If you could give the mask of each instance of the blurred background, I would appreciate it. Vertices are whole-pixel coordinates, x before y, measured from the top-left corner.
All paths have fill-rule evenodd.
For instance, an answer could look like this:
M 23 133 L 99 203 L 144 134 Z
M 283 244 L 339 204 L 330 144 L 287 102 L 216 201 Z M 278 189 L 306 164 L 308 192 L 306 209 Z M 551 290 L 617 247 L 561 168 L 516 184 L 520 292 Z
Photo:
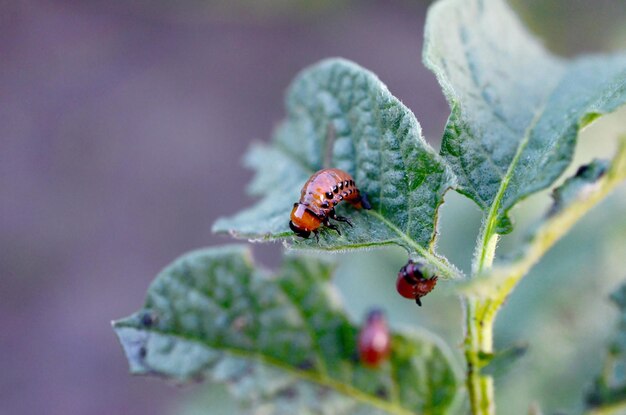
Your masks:
M 194 386 L 176 387 L 160 380 L 130 377 L 122 350 L 110 327 L 110 321 L 139 309 L 149 282 L 161 268 L 182 253 L 195 248 L 230 242 L 229 238 L 210 234 L 213 221 L 252 203 L 243 190 L 252 175 L 238 163 L 251 140 L 267 140 L 283 113 L 283 92 L 298 70 L 326 56 L 345 56 L 374 71 L 417 116 L 427 138 L 436 148 L 449 110 L 434 77 L 421 64 L 422 34 L 427 1 L 286 0 L 72 1 L 0 1 L 0 330 L 0 414 L 225 414 L 237 411 L 220 387 Z M 502 347 L 521 341 L 530 344 L 529 352 L 506 377 L 497 380 L 498 404 L 502 414 L 526 414 L 529 402 L 538 401 L 548 412 L 577 412 L 593 375 L 598 372 L 616 314 L 606 297 L 626 276 L 626 189 L 622 189 L 593 212 L 545 257 L 509 300 L 498 321 L 496 344 Z M 336 257 L 342 263 L 336 280 L 354 319 L 362 319 L 366 309 L 375 304 L 386 308 L 393 325 L 422 325 L 448 340 L 460 359 L 461 310 L 454 295 L 442 283 L 420 309 L 396 296 L 394 275 L 406 259 L 402 251 L 391 249 Z M 626 49 L 626 3 L 620 0 L 515 0 L 513 5 L 528 25 L 554 52 L 568 56 L 583 52 Z M 467 270 L 480 220 L 476 207 L 458 195 L 448 194 L 442 213 L 440 250 Z M 626 111 L 621 111 L 587 128 L 577 155 L 579 162 L 612 154 L 616 135 L 626 132 Z M 503 240 L 502 253 L 510 252 L 549 203 L 547 192 L 532 197 L 513 213 L 519 227 Z M 257 259 L 271 267 L 279 263 L 280 245 L 257 245 L 253 245 Z

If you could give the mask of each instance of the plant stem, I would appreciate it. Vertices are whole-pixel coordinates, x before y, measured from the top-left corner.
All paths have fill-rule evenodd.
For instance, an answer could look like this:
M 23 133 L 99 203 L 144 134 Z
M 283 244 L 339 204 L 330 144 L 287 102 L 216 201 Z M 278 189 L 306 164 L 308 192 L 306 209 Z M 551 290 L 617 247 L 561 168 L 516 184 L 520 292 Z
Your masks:
M 464 343 L 465 355 L 467 363 L 467 378 L 466 383 L 470 400 L 472 415 L 495 415 L 495 403 L 493 377 L 480 373 L 484 361 L 484 357 L 493 354 L 493 325 L 496 313 L 491 312 L 492 308 L 490 299 L 468 296 L 465 299 L 466 325 L 466 334 Z M 474 274 L 480 273 L 492 266 L 498 239 L 498 235 L 493 232 L 489 222 L 485 222 L 479 241 L 479 249 L 475 257 Z
M 618 415 L 623 414 L 626 410 L 626 402 L 617 402 L 615 403 L 606 405 L 602 407 L 590 409 L 589 411 L 585 412 L 585 415 Z
M 497 244 L 499 237 L 499 235 L 495 233 L 495 219 L 490 220 L 485 222 L 479 238 L 479 242 L 475 256 L 472 272 L 475 277 L 491 267 L 493 263 Z
M 505 266 L 493 267 L 493 263 L 498 237 L 496 230 L 497 206 L 493 205 L 484 221 L 479 234 L 472 270 L 474 288 L 465 290 L 464 299 L 466 314 L 466 335 L 464 343 L 465 356 L 467 361 L 467 386 L 473 415 L 495 415 L 494 385 L 492 376 L 481 374 L 481 370 L 493 353 L 493 327 L 497 313 L 507 297 L 521 279 L 542 256 L 586 213 L 602 200 L 616 187 L 626 179 L 626 137 L 622 137 L 617 152 L 606 174 L 585 191 L 577 200 L 572 202 L 562 210 L 547 217 L 542 225 L 534 234 L 523 255 Z M 595 413 L 601 414 L 610 413 L 612 409 L 597 409 Z

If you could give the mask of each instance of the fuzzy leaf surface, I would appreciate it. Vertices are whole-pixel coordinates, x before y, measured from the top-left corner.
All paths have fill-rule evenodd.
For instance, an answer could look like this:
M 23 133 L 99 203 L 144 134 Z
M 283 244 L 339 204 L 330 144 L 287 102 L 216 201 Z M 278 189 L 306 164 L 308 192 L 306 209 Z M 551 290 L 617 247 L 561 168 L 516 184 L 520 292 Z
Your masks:
M 549 53 L 523 26 L 506 3 L 501 0 L 441 0 L 430 8 L 427 19 L 424 61 L 437 77 L 449 102 L 452 111 L 444 132 L 441 153 L 451 165 L 458 178 L 458 191 L 475 201 L 486 214 L 490 233 L 507 233 L 513 228 L 507 213 L 517 202 L 531 194 L 549 186 L 557 179 L 571 162 L 579 129 L 600 116 L 614 110 L 626 102 L 626 55 L 586 56 L 571 60 L 561 59 Z
M 359 326 L 349 321 L 330 282 L 333 266 L 316 259 L 292 256 L 286 258 L 277 275 L 272 275 L 253 263 L 248 250 L 240 245 L 194 251 L 183 256 L 164 269 L 151 285 L 143 308 L 129 317 L 114 322 L 114 329 L 125 351 L 132 374 L 156 375 L 180 382 L 208 378 L 213 381 L 227 383 L 235 397 L 243 403 L 249 413 L 276 414 L 408 414 L 415 413 L 444 414 L 452 407 L 459 390 L 459 381 L 447 348 L 428 334 L 393 333 L 391 357 L 376 370 L 360 365 L 356 354 Z
M 284 239 L 288 245 L 297 248 L 332 250 L 343 250 L 391 244 L 397 244 L 438 264 L 440 273 L 444 278 L 457 276 L 458 272 L 434 254 L 437 214 L 445 193 L 454 184 L 454 177 L 445 162 L 423 139 L 420 126 L 412 112 L 399 101 L 374 74 L 351 62 L 341 59 L 328 59 L 304 70 L 289 88 L 286 100 L 287 118 L 276 131 L 270 145 L 254 145 L 245 158 L 245 164 L 258 172 L 249 188 L 251 194 L 262 197 L 258 203 L 232 217 L 217 220 L 213 231 L 228 232 L 237 237 L 265 240 Z M 360 190 L 369 197 L 373 210 L 357 210 L 342 203 L 337 206 L 337 213 L 351 218 L 354 227 L 341 226 L 341 236 L 327 229 L 322 230 L 319 243 L 313 238 L 305 240 L 294 237 L 288 226 L 291 209 L 299 199 L 302 186 L 314 172 L 327 167 L 341 168 L 351 174 Z
M 618 141 L 619 145 L 616 153 L 611 161 L 597 159 L 586 165 L 579 168 L 575 175 L 569 178 L 553 191 L 553 204 L 545 216 L 534 227 L 528 237 L 527 243 L 512 260 L 499 262 L 491 269 L 468 282 L 462 289 L 467 294 L 491 299 L 491 307 L 496 307 L 504 301 L 506 297 L 519 281 L 545 254 L 545 253 L 591 209 L 603 200 L 615 189 L 626 181 L 626 137 L 621 137 Z

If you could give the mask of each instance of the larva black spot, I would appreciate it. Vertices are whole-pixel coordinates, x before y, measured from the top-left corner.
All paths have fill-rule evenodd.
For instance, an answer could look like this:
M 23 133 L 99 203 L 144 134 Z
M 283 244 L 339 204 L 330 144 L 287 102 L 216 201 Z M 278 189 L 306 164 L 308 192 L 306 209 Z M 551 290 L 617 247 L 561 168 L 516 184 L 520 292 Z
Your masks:
M 333 194 L 332 192 L 328 192 L 325 194 L 326 198 L 331 199 L 333 198 Z

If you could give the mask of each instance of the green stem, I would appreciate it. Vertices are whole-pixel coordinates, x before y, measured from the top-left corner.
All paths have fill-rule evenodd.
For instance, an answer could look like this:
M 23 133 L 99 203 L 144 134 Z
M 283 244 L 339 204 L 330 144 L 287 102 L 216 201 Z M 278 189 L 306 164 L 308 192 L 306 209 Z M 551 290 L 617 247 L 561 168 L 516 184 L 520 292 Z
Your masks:
M 495 233 L 495 220 L 492 216 L 491 219 L 486 221 L 479 237 L 479 241 L 475 255 L 473 266 L 473 275 L 478 275 L 491 267 L 493 263 L 496 248 L 499 237 L 499 235 Z
M 464 343 L 465 355 L 467 363 L 467 376 L 466 383 L 470 400 L 472 415 L 495 415 L 495 406 L 493 378 L 480 372 L 484 362 L 483 356 L 490 355 L 493 351 L 493 325 L 496 313 L 491 313 L 490 300 L 467 296 L 465 300 L 466 324 L 466 334 Z M 476 254 L 475 259 L 474 272 L 478 273 L 491 267 L 494 259 L 498 236 L 493 231 L 489 221 L 485 221 L 483 229 L 479 238 L 479 249 Z
M 606 405 L 599 408 L 595 408 L 591 409 L 584 414 L 586 415 L 618 415 L 626 413 L 626 402 L 617 402 L 617 403 Z
M 479 373 L 482 366 L 481 357 L 492 353 L 493 349 L 492 331 L 497 307 L 494 308 L 490 299 L 467 296 L 465 300 L 466 308 L 466 328 L 465 351 L 468 367 L 467 387 L 469 392 L 472 411 L 473 415 L 495 415 L 495 404 L 493 378 Z M 519 144 L 516 153 L 501 182 L 500 186 L 482 225 L 472 266 L 472 273 L 474 278 L 492 267 L 498 240 L 497 227 L 498 220 L 501 219 L 501 209 L 505 193 L 523 151 L 529 141 L 531 132 L 539 120 L 545 105 L 545 100 L 543 105 L 538 109 Z
M 587 212 L 603 199 L 617 186 L 626 179 L 626 138 L 622 138 L 616 155 L 613 160 L 609 171 L 588 190 L 583 197 L 567 206 L 564 210 L 549 217 L 541 228 L 537 230 L 523 256 L 504 267 L 492 267 L 498 238 L 496 231 L 497 205 L 492 206 L 483 223 L 479 236 L 472 269 L 474 289 L 466 290 L 464 297 L 466 309 L 466 335 L 464 345 L 468 368 L 467 385 L 473 415 L 495 415 L 495 407 L 493 378 L 480 372 L 485 363 L 485 357 L 493 354 L 493 327 L 498 310 L 519 281 L 553 244 L 558 240 Z

